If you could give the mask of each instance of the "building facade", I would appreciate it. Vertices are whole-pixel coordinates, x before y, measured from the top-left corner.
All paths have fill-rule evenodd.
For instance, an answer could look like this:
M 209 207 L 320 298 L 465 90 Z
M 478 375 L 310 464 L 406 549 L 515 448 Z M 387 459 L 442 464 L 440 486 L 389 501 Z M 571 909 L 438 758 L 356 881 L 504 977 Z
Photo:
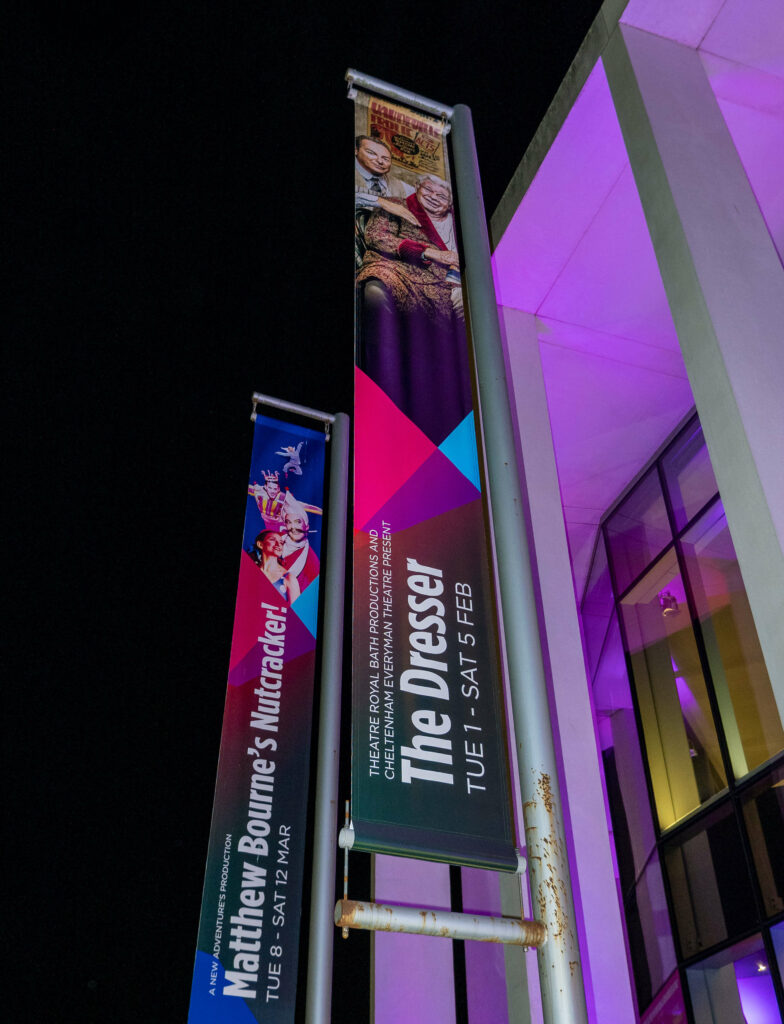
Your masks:
M 589 1019 L 597 1023 L 763 1024 L 784 1019 L 784 251 L 784 13 L 778 0 L 703 0 L 687 4 L 656 0 L 606 0 L 491 222 L 496 288 L 528 506 L 542 636 L 559 764 Z M 535 953 L 466 944 L 463 959 L 433 939 L 377 934 L 374 938 L 374 1004 L 376 1021 L 469 1021 L 473 1024 L 539 1021 Z M 463 869 L 460 908 L 448 868 L 377 857 L 375 899 L 488 912 L 520 910 L 516 880 Z M 401 969 L 410 978 L 405 995 L 398 986 Z

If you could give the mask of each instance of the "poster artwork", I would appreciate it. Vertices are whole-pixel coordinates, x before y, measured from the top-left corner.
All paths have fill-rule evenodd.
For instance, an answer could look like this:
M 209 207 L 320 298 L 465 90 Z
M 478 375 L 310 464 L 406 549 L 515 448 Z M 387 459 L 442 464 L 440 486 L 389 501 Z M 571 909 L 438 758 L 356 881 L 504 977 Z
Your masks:
M 367 135 L 381 140 L 388 146 L 392 161 L 399 167 L 413 169 L 421 173 L 433 173 L 442 178 L 446 177 L 445 148 L 441 123 L 385 99 L 368 97 L 367 106 Z
M 487 867 L 515 869 L 506 735 L 485 505 L 482 492 L 452 188 L 442 121 L 359 91 L 355 108 L 355 207 L 356 317 L 352 782 L 352 817 L 357 848 Z
M 295 1019 L 308 777 L 314 683 L 325 456 L 325 434 L 258 416 L 255 427 L 229 673 L 188 1024 L 224 1024 L 229 1021 L 287 1024 Z

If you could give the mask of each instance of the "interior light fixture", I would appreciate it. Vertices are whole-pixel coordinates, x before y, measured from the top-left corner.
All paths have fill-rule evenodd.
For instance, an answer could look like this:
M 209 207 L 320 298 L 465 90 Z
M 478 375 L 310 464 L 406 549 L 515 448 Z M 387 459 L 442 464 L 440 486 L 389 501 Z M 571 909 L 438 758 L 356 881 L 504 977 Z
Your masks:
M 659 603 L 662 611 L 662 615 L 666 617 L 677 614 L 679 605 L 676 598 L 668 591 L 663 591 L 658 594 Z

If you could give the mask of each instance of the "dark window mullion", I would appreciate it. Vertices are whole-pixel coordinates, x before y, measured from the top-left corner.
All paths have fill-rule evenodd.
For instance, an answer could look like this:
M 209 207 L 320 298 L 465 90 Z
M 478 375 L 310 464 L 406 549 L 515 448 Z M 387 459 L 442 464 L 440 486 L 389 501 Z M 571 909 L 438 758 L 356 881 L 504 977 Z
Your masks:
M 657 469 L 664 498 L 665 506 L 675 540 L 674 547 L 678 567 L 684 587 L 691 624 L 710 707 L 713 718 L 726 778 L 731 791 L 734 785 L 734 777 L 727 743 L 718 703 L 715 693 L 707 652 L 684 556 L 681 540 L 676 534 L 673 509 L 666 489 L 662 464 L 657 462 Z
M 728 785 L 729 797 L 734 813 L 748 874 L 751 880 L 756 906 L 758 922 L 764 920 L 764 903 L 756 872 L 739 798 L 736 791 L 736 782 L 720 710 L 713 683 L 713 679 L 688 569 L 683 552 L 682 540 L 679 535 L 674 542 L 676 558 L 683 583 L 690 617 L 707 693 Z M 665 484 L 663 469 L 659 461 L 657 468 L 664 496 L 665 505 L 670 523 L 674 528 L 674 515 Z M 706 507 L 719 498 L 718 494 Z M 696 515 L 690 525 L 698 520 Z
M 676 956 L 676 964 L 680 962 L 680 942 L 677 930 L 674 926 L 675 917 L 674 904 L 667 874 L 661 855 L 661 832 L 650 771 L 647 750 L 626 632 L 620 600 L 618 596 L 617 582 L 610 554 L 605 520 L 600 526 L 608 556 L 608 566 L 612 591 L 615 598 L 615 613 L 618 621 L 640 750 L 647 790 L 654 834 L 655 848 L 668 911 L 670 930 L 673 939 Z M 695 1024 L 688 993 L 684 993 L 685 1004 L 687 1008 L 688 1024 Z M 626 900 L 622 900 L 623 913 L 626 918 Z M 685 974 L 681 979 L 681 989 L 684 987 Z M 651 565 L 666 553 L 662 552 Z M 645 864 L 650 862 L 651 854 L 649 854 Z M 635 976 L 635 992 L 637 988 L 637 980 Z
M 618 594 L 617 600 L 620 605 L 626 597 L 644 578 L 652 569 L 670 553 L 674 545 L 674 540 L 670 540 L 665 546 L 645 567 L 619 594 L 613 581 L 613 590 L 614 594 Z
M 456 1024 L 469 1024 L 468 1015 L 467 976 L 464 940 L 452 939 L 453 966 L 456 1020 Z M 450 905 L 452 912 L 463 913 L 462 881 L 461 867 L 456 865 L 449 865 L 450 893 Z
M 694 526 L 694 525 L 701 517 L 707 511 L 721 499 L 719 492 L 716 492 L 712 497 L 708 499 L 700 509 L 690 518 L 679 532 L 673 534 L 679 539 Z M 665 502 L 668 503 L 668 498 L 665 493 Z
M 653 786 L 649 768 L 649 763 L 642 722 L 637 696 L 628 643 L 620 600 L 618 596 L 617 584 L 612 560 L 608 556 L 608 567 L 610 575 L 611 586 L 615 600 L 615 611 L 618 622 L 629 684 L 635 721 L 651 811 L 655 839 L 658 843 L 661 833 L 655 802 Z M 605 545 L 609 552 L 606 523 L 602 523 L 600 528 L 603 532 Z
M 679 963 L 678 972 L 681 984 L 681 992 L 685 1007 L 688 1024 L 696 1024 L 692 1003 L 686 968 Z

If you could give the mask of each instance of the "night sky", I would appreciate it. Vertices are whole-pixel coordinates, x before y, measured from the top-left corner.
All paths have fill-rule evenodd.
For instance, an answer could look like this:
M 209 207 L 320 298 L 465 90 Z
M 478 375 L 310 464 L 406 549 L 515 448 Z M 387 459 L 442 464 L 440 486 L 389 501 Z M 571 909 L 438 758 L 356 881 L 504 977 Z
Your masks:
M 161 2 L 124 9 L 111 4 L 63 5 L 45 18 L 31 5 L 5 28 L 7 97 L 12 100 L 4 203 L 15 231 L 5 261 L 15 272 L 6 307 L 6 479 L 14 526 L 5 532 L 13 600 L 5 631 L 12 647 L 5 678 L 11 868 L 6 877 L 7 944 L 4 1021 L 174 1022 L 186 1019 L 225 691 L 251 443 L 250 396 L 254 389 L 331 412 L 351 409 L 353 288 L 352 110 L 343 77 L 349 66 L 447 104 L 472 106 L 487 213 L 492 213 L 598 8 L 598 0 L 557 0 L 487 4 L 240 5 Z M 367 1020 L 366 944 L 353 936 L 358 966 L 341 969 L 338 1020 Z

